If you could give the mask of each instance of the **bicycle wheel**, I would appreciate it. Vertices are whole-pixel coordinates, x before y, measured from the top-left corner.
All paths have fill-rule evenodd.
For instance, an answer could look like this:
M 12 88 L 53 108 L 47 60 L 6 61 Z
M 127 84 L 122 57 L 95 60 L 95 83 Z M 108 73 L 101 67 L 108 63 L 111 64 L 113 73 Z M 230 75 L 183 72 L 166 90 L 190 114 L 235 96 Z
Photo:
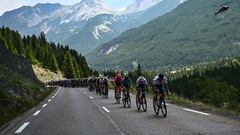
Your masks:
M 105 98 L 108 98 L 108 88 L 105 88 Z
M 123 107 L 126 107 L 126 95 L 124 95 L 124 97 L 122 99 Z
M 122 93 L 117 93 L 117 103 L 120 104 L 120 98 L 121 100 L 120 94 Z
M 140 103 L 138 95 L 136 97 L 136 105 L 138 110 L 140 110 L 141 107 L 141 103 Z
M 143 94 L 142 99 L 142 107 L 145 113 L 147 110 L 147 101 L 145 96 Z
M 128 97 L 127 100 L 127 104 L 130 109 L 131 106 L 131 98 L 128 92 L 127 97 Z
M 168 116 L 167 115 L 167 109 L 166 104 L 164 99 L 161 99 L 160 101 L 161 111 L 164 117 Z
M 159 115 L 159 103 L 158 105 L 159 102 L 155 99 L 153 97 L 153 105 L 154 111 L 156 115 Z

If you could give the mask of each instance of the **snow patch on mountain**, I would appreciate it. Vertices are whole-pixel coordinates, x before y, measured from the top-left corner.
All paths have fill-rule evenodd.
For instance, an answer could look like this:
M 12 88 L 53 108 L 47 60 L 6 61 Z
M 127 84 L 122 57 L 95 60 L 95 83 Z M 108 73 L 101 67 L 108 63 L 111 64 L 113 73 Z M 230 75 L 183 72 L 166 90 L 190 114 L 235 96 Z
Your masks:
M 119 44 L 115 44 L 117 45 L 111 47 L 107 50 L 105 54 L 108 55 L 112 52 L 116 50 L 119 46 Z
M 81 2 L 70 6 L 68 6 L 59 14 L 63 15 L 61 16 L 61 20 L 60 24 L 68 23 L 73 21 L 77 21 L 77 22 L 85 20 L 89 20 L 91 18 L 101 14 L 111 14 L 115 13 L 115 11 L 107 6 L 103 4 L 104 3 L 100 0 L 82 0 Z
M 46 34 L 50 31 L 52 30 L 52 26 L 48 26 L 46 22 L 45 21 L 41 27 L 41 31 L 45 32 L 43 33 Z
M 102 24 L 95 26 L 94 31 L 92 33 L 95 39 L 99 40 L 101 37 L 101 33 L 113 32 L 109 27 L 111 26 L 107 26 L 113 24 L 109 21 L 104 21 L 103 24 Z

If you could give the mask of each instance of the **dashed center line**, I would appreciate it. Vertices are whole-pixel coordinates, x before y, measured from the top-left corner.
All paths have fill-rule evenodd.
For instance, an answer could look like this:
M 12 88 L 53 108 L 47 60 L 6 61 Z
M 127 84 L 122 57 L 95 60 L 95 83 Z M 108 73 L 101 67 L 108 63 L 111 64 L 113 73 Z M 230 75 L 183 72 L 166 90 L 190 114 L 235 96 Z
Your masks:
M 209 116 L 210 114 L 198 111 L 193 110 L 185 108 L 183 110 L 196 113 L 204 115 Z
M 52 96 L 53 99 L 55 96 Z
M 93 99 L 93 97 L 91 96 L 88 98 Z
M 110 112 L 107 108 L 103 106 L 102 108 L 107 112 L 109 113 Z
M 52 100 L 53 99 L 49 99 L 48 102 L 51 102 Z
M 47 104 L 45 104 L 42 106 L 43 108 L 47 106 Z
M 42 110 L 40 110 L 36 111 L 33 115 L 35 116 L 38 115 L 41 111 Z
M 22 132 L 30 123 L 31 122 L 25 122 L 16 132 L 15 130 L 15 134 L 18 134 Z

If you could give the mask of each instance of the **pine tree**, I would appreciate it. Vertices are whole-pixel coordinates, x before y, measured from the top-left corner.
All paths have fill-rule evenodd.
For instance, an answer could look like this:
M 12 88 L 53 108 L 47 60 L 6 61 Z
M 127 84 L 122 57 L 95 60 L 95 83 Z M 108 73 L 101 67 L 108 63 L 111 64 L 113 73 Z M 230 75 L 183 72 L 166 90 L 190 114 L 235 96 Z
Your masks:
M 79 78 L 80 76 L 80 71 L 76 60 L 73 56 L 72 60 L 73 59 L 74 73 L 74 78 Z
M 70 53 L 71 52 L 67 52 L 66 54 L 66 58 L 64 62 L 65 62 L 64 69 L 64 74 L 66 78 L 74 78 L 75 76 L 74 70 L 75 70 L 72 57 Z
M 140 76 L 142 75 L 141 71 L 142 73 L 141 66 L 139 63 L 136 71 L 136 73 L 139 77 Z

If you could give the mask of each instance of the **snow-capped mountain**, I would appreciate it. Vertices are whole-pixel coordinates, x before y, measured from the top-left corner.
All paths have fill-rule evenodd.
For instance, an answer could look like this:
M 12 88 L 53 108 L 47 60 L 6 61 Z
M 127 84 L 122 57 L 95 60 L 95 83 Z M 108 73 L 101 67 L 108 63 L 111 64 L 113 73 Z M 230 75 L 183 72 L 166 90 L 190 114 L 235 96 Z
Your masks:
M 24 6 L 15 10 L 6 12 L 0 17 L 0 23 L 1 25 L 6 24 L 14 28 L 18 29 L 19 26 L 26 27 L 32 27 L 38 24 L 45 19 L 49 18 L 55 13 L 59 10 L 63 8 L 63 6 L 59 4 L 51 4 L 47 3 L 45 4 L 38 4 L 32 7 L 30 6 Z
M 60 24 L 64 23 L 68 23 L 74 21 L 78 21 L 87 20 L 97 15 L 102 14 L 113 14 L 114 12 L 114 10 L 107 6 L 103 4 L 102 0 L 82 0 L 82 1 L 76 4 L 70 6 L 66 6 L 63 10 L 58 13 L 60 15 L 61 19 L 61 20 Z
M 139 8 L 135 11 L 141 11 L 128 14 L 120 14 L 116 11 L 103 4 L 102 0 L 82 0 L 75 4 L 71 5 L 49 4 L 50 3 L 42 4 L 38 4 L 32 7 L 28 6 L 25 6 L 15 10 L 4 13 L 0 18 L 0 26 L 4 25 L 19 31 L 22 35 L 37 34 L 37 36 L 40 32 L 44 32 L 46 35 L 48 40 L 61 43 L 66 44 L 84 54 L 88 53 L 100 45 L 109 41 L 118 36 L 123 32 L 131 28 L 137 27 L 149 21 L 166 13 L 171 11 L 179 5 L 181 0 L 135 0 L 140 3 L 138 7 L 145 7 L 143 8 Z

